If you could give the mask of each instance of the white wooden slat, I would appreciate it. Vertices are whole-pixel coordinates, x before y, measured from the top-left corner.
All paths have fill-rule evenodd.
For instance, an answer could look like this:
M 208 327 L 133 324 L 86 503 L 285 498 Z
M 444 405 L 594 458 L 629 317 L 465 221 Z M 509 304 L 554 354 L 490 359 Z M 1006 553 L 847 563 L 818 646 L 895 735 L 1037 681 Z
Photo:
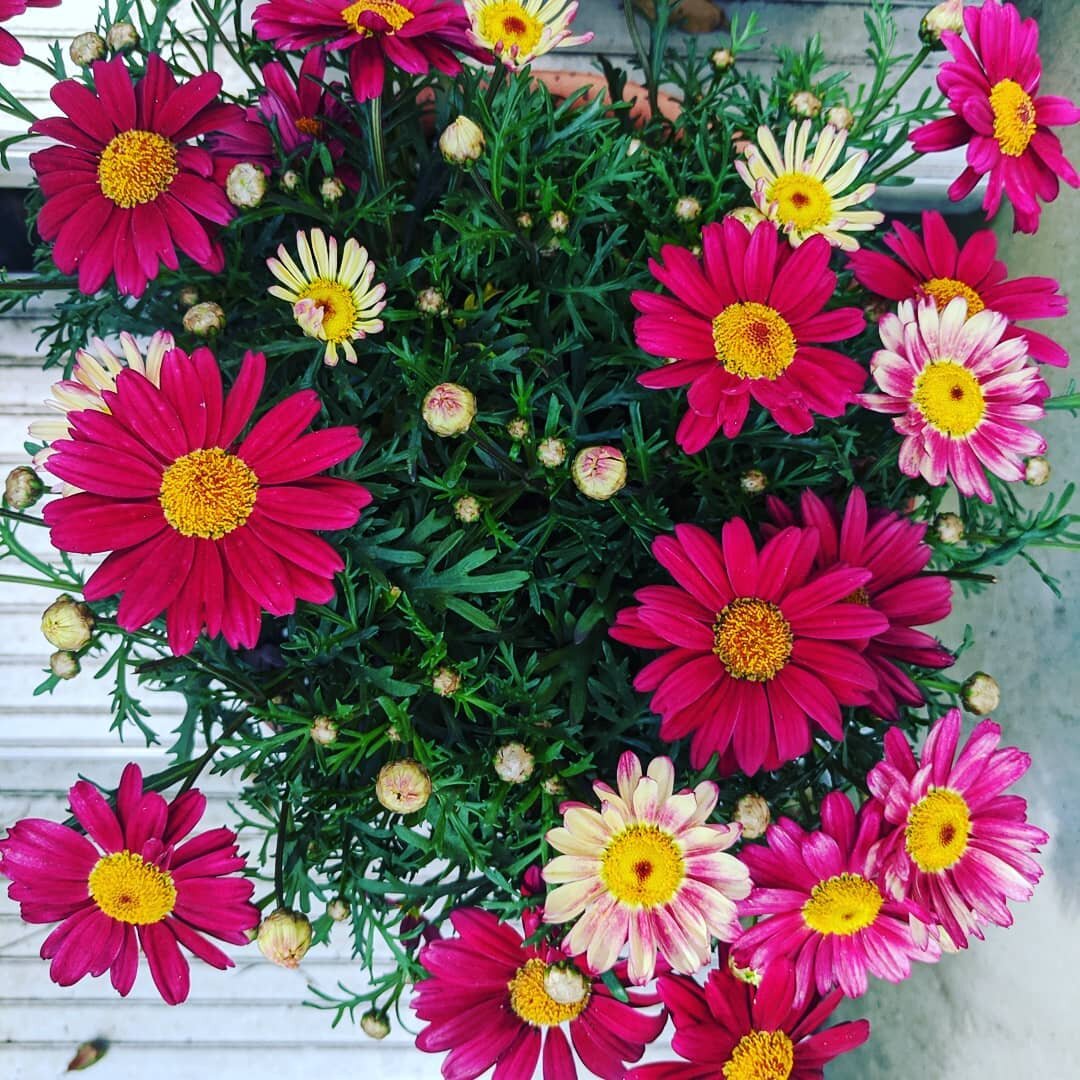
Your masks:
M 125 763 L 134 762 L 147 774 L 161 771 L 175 762 L 163 751 L 137 747 L 124 747 L 115 741 L 113 754 L 88 760 L 83 754 L 65 750 L 62 744 L 55 747 L 53 755 L 46 759 L 36 752 L 14 748 L 0 761 L 0 797 L 30 797 L 51 796 L 62 809 L 70 785 L 81 775 L 88 775 L 88 766 L 93 768 L 93 778 L 104 784 L 115 784 Z M 235 775 L 215 773 L 207 770 L 199 778 L 198 787 L 203 793 L 216 798 L 227 798 L 238 791 L 238 780 Z

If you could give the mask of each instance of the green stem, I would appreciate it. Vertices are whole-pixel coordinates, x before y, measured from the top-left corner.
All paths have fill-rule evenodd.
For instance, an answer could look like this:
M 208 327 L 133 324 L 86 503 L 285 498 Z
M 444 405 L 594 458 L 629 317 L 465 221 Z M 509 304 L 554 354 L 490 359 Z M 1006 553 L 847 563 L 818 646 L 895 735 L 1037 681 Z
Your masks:
M 388 184 L 385 154 L 384 136 L 382 124 L 382 99 L 380 95 L 371 99 L 370 106 L 370 115 L 372 148 L 376 178 L 380 193 L 384 191 Z
M 636 23 L 636 13 L 633 7 L 632 0 L 623 0 L 624 16 L 628 31 L 644 78 L 649 82 L 649 62 L 647 52 Z M 649 91 L 651 104 L 653 95 L 651 87 Z
M 852 139 L 859 137 L 868 129 L 871 124 L 888 106 L 919 68 L 932 51 L 929 46 L 923 45 L 919 52 L 914 56 L 897 81 L 872 108 L 865 112 L 855 126 L 851 134 Z M 870 100 L 873 101 L 873 95 Z
M 908 166 L 918 161 L 923 155 L 918 152 L 913 152 L 888 168 L 869 178 L 867 182 L 879 185 L 886 180 L 906 169 Z
M 17 522 L 45 527 L 49 527 L 45 521 L 41 518 L 25 514 L 19 511 L 13 510 L 3 506 L 0 510 L 0 516 Z
M 178 795 L 186 792 L 192 787 L 200 774 L 226 740 L 234 735 L 250 718 L 246 712 L 242 712 L 238 717 L 224 727 L 220 735 L 194 763 L 193 769 L 185 779 L 179 790 Z
M 275 898 L 278 908 L 286 908 L 284 892 L 284 861 L 285 841 L 288 828 L 290 813 L 290 807 L 287 789 L 283 792 L 281 804 L 281 813 L 277 830 L 275 850 L 274 883 Z
M 77 283 L 75 278 L 52 281 L 43 281 L 38 278 L 28 278 L 0 281 L 0 293 L 21 293 L 36 294 L 51 290 L 73 290 Z
M 64 581 L 58 578 L 52 580 L 31 578 L 24 576 L 0 574 L 0 582 L 29 585 L 52 589 L 57 588 L 65 590 L 81 590 L 82 583 Z

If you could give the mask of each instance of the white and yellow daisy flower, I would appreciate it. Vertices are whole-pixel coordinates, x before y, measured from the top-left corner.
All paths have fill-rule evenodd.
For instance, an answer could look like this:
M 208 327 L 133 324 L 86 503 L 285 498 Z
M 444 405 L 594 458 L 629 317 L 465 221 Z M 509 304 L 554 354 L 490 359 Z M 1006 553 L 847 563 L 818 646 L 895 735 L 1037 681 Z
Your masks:
M 507 67 L 517 71 L 536 58 L 559 47 L 571 47 L 588 43 L 594 36 L 592 32 L 573 36 L 569 28 L 578 10 L 578 2 L 567 4 L 566 0 L 463 0 L 470 24 L 470 37 L 475 44 L 491 50 Z
M 763 126 L 758 129 L 757 144 L 747 149 L 745 161 L 736 161 L 735 167 L 752 192 L 754 206 L 761 217 L 773 220 L 795 247 L 811 235 L 822 234 L 835 246 L 848 251 L 856 250 L 860 244 L 850 233 L 869 231 L 885 219 L 879 211 L 849 209 L 868 200 L 875 190 L 875 184 L 866 183 L 845 194 L 865 164 L 868 156 L 864 150 L 853 154 L 830 176 L 844 149 L 847 132 L 826 126 L 819 136 L 812 154 L 808 157 L 808 144 L 813 123 L 807 119 L 801 125 L 794 121 L 789 124 L 782 153 L 770 130 Z
M 384 325 L 378 315 L 386 305 L 384 283 L 373 285 L 375 266 L 369 259 L 367 251 L 352 237 L 345 242 L 339 264 L 338 243 L 335 237 L 327 238 L 321 229 L 315 228 L 308 233 L 297 232 L 298 266 L 283 244 L 278 247 L 278 257 L 267 259 L 268 268 L 281 284 L 269 287 L 270 294 L 291 303 L 295 320 L 307 336 L 326 343 L 324 361 L 329 366 L 337 366 L 340 348 L 349 363 L 355 364 L 359 361 L 352 342 L 381 331 Z

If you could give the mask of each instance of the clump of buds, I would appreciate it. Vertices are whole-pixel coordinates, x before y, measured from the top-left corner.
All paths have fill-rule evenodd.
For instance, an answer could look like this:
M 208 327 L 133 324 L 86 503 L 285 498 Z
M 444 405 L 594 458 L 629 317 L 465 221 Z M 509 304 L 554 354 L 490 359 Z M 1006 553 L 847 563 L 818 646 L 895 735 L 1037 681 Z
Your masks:
M 86 32 L 78 35 L 70 42 L 68 53 L 74 64 L 81 66 L 87 66 L 106 55 L 106 40 L 95 32 Z
M 311 739 L 320 746 L 332 746 L 339 738 L 339 729 L 337 723 L 328 716 L 320 715 L 313 719 L 310 730 Z
M 422 416 L 425 423 L 432 432 L 441 437 L 451 437 L 461 435 L 467 431 L 476 415 L 477 406 L 475 397 L 469 389 L 458 384 L 448 382 L 439 384 L 431 389 L 423 399 L 422 408 Z
M 380 770 L 376 780 L 376 797 L 384 808 L 394 813 L 411 814 L 423 808 L 429 800 L 432 789 L 430 777 L 425 768 L 413 759 L 402 759 L 385 764 Z
M 735 55 L 731 49 L 725 47 L 716 49 L 710 54 L 710 62 L 716 71 L 721 72 L 728 70 L 733 67 L 736 61 Z
M 266 193 L 267 187 L 266 176 L 261 168 L 251 162 L 241 162 L 231 168 L 226 179 L 226 195 L 231 204 L 239 208 L 250 209 L 260 205 Z
M 27 509 L 35 504 L 44 490 L 44 485 L 35 470 L 28 466 L 18 466 L 11 471 L 6 478 L 4 490 L 4 502 L 10 508 L 19 511 Z
M 48 641 L 60 650 L 78 651 L 90 642 L 95 621 L 93 613 L 85 603 L 79 602 L 67 594 L 63 594 L 48 607 L 43 614 L 41 625 L 42 632 Z
M 376 1040 L 382 1040 L 389 1035 L 391 1028 L 386 1015 L 373 1010 L 367 1012 L 361 1017 L 360 1026 L 363 1032 L 369 1037 Z
M 627 468 L 625 457 L 617 448 L 610 446 L 599 446 L 586 448 L 577 454 L 572 465 L 572 477 L 575 484 L 582 493 L 589 498 L 599 501 L 606 501 L 616 494 L 626 484 Z
M 224 328 L 226 321 L 225 312 L 220 305 L 212 301 L 205 301 L 194 305 L 185 312 L 182 322 L 184 329 L 196 336 L 203 337 L 210 337 L 215 335 Z
M 769 483 L 767 475 L 759 469 L 749 469 L 742 474 L 740 478 L 740 487 L 743 492 L 750 495 L 755 495 L 763 493 L 767 488 Z
M 790 95 L 788 101 L 789 108 L 794 115 L 805 118 L 814 118 L 820 113 L 822 106 L 822 100 L 810 90 L 801 90 Z
M 422 290 L 417 296 L 416 307 L 423 315 L 436 316 L 443 314 L 447 311 L 447 305 L 443 294 L 432 286 Z
M 531 776 L 536 763 L 533 755 L 521 742 L 510 742 L 500 747 L 497 751 L 494 758 L 494 769 L 498 777 L 506 783 L 519 784 L 526 782 Z
M 964 683 L 961 690 L 961 696 L 966 709 L 973 714 L 979 716 L 985 716 L 995 711 L 1000 703 L 1000 687 L 996 680 L 987 673 L 979 671 L 972 674 Z
M 485 148 L 485 137 L 479 126 L 469 118 L 460 114 L 441 134 L 438 143 L 440 151 L 445 161 L 452 165 L 468 168 L 480 158 Z
M 258 929 L 256 940 L 259 948 L 265 957 L 275 964 L 284 968 L 295 969 L 309 950 L 312 939 L 312 928 L 309 920 L 303 913 L 290 909 L 278 908 L 263 920 Z
M 1051 466 L 1049 460 L 1044 456 L 1039 455 L 1026 458 L 1024 470 L 1024 484 L 1035 487 L 1044 485 L 1049 481 L 1051 474 Z
M 346 188 L 343 182 L 336 176 L 324 178 L 320 185 L 319 193 L 322 200 L 325 205 L 330 205 L 339 201 L 345 194 Z
M 134 25 L 126 20 L 112 24 L 106 31 L 106 40 L 108 47 L 116 53 L 134 48 L 139 44 L 140 37 Z
M 460 675 L 452 669 L 444 666 L 438 669 L 432 679 L 432 689 L 441 696 L 446 697 L 451 696 L 459 690 L 462 683 Z
M 73 652 L 66 650 L 59 650 L 50 655 L 49 664 L 51 673 L 58 678 L 65 680 L 69 680 L 79 676 L 81 669 L 80 662 Z
M 949 545 L 958 543 L 964 538 L 965 532 L 964 522 L 957 514 L 949 512 L 937 515 L 934 520 L 933 525 L 936 534 L 941 542 Z
M 328 903 L 326 909 L 326 914 L 335 922 L 343 922 L 349 919 L 351 912 L 350 904 L 342 897 L 337 897 Z
M 568 215 L 563 210 L 556 210 L 548 217 L 548 224 L 552 232 L 558 235 L 566 233 L 570 223 Z
M 537 458 L 545 468 L 557 468 L 566 460 L 567 450 L 565 442 L 557 438 L 546 438 L 537 445 Z
M 690 222 L 697 219 L 703 210 L 700 203 L 696 198 L 689 196 L 683 196 L 676 201 L 674 208 L 674 213 L 677 219 L 684 222 Z
M 919 31 L 920 40 L 937 51 L 945 49 L 941 36 L 946 32 L 962 33 L 964 28 L 963 15 L 963 0 L 947 0 L 934 6 L 921 20 Z
M 481 515 L 481 508 L 477 499 L 469 494 L 458 498 L 453 504 L 454 514 L 457 520 L 465 524 L 475 523 Z
M 754 793 L 743 795 L 739 800 L 736 805 L 733 819 L 742 826 L 742 839 L 756 839 L 764 835 L 771 821 L 771 815 L 768 803 L 761 795 Z
M 826 114 L 826 123 L 839 130 L 847 131 L 853 127 L 855 120 L 853 112 L 847 106 L 839 105 L 830 108 Z

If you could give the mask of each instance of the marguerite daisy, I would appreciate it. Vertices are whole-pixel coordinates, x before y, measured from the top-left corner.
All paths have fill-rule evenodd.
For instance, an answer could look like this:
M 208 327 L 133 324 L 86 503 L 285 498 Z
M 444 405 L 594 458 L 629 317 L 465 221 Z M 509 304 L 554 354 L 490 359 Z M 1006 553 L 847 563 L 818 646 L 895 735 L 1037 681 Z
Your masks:
M 489 50 L 510 69 L 518 70 L 538 57 L 559 47 L 572 47 L 588 43 L 594 36 L 592 32 L 571 36 L 570 26 L 577 12 L 578 3 L 565 0 L 463 0 L 470 24 L 469 36 L 477 46 Z

